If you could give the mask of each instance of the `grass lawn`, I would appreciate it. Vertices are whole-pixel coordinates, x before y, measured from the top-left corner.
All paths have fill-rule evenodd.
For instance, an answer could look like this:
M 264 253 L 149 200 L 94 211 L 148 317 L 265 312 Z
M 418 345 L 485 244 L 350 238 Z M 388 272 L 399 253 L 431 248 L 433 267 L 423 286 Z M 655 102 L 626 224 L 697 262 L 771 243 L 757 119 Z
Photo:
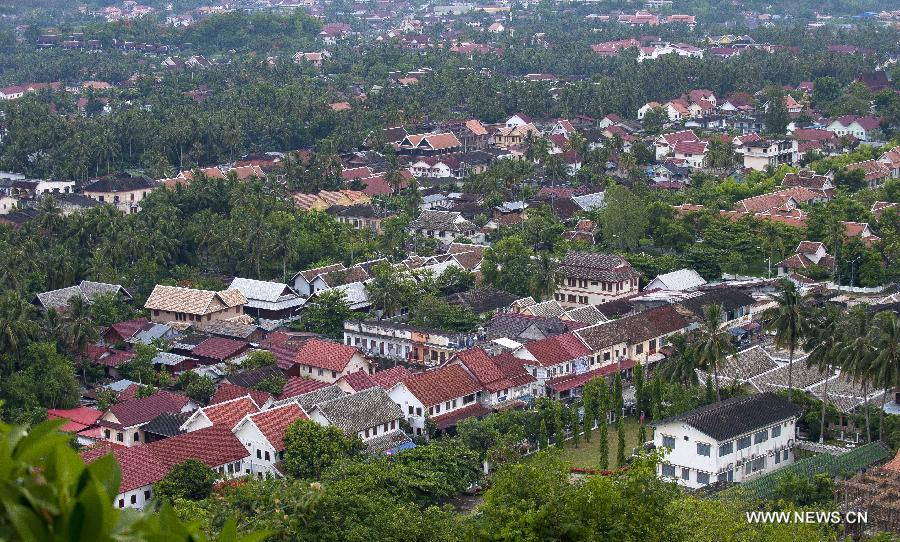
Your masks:
M 563 460 L 569 463 L 571 467 L 588 468 L 599 468 L 600 464 L 599 445 L 599 429 L 593 429 L 591 443 L 586 443 L 582 434 L 578 449 L 574 447 L 571 440 L 567 441 L 562 453 Z M 637 447 L 639 425 L 637 419 L 630 417 L 625 419 L 624 427 L 625 431 L 625 451 L 626 457 L 630 456 L 633 448 Z M 608 439 L 609 447 L 609 468 L 615 468 L 618 443 L 618 436 L 615 424 L 608 425 L 609 431 Z M 649 426 L 645 426 L 648 441 L 653 439 L 653 429 Z

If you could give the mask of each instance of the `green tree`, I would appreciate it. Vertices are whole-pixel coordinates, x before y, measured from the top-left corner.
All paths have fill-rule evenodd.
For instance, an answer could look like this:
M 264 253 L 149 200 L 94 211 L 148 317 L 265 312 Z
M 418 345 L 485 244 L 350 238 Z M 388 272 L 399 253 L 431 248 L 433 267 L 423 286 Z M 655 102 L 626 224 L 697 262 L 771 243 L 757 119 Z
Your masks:
M 764 91 L 764 112 L 763 116 L 766 132 L 775 135 L 780 135 L 785 133 L 790 119 L 784 99 L 784 90 L 778 87 L 773 84 Z
M 765 328 L 769 331 L 775 333 L 775 345 L 789 351 L 788 386 L 789 397 L 793 395 L 793 365 L 794 353 L 805 333 L 806 325 L 803 308 L 803 298 L 792 281 L 784 280 L 779 284 L 778 291 L 773 297 L 776 306 L 765 311 L 763 315 L 765 322 Z
M 288 427 L 284 437 L 285 451 L 283 463 L 287 474 L 296 478 L 318 479 L 326 469 L 339 460 L 353 458 L 361 450 L 362 444 L 357 437 L 352 438 L 345 436 L 341 430 L 334 426 L 322 426 L 314 422 L 306 420 L 299 420 Z
M 546 419 L 542 417 L 540 421 L 540 424 L 538 436 L 538 449 L 547 449 L 549 446 L 549 435 L 547 426 Z
M 861 383 L 864 400 L 863 408 L 865 415 L 867 442 L 871 442 L 871 433 L 870 412 L 868 399 L 869 393 L 869 384 L 873 374 L 873 366 L 872 361 L 876 354 L 872 330 L 872 317 L 862 305 L 857 305 L 848 312 L 844 319 L 841 334 L 840 353 L 842 360 L 842 371 L 851 376 L 856 382 Z
M 646 204 L 631 191 L 625 187 L 612 182 L 605 192 L 604 205 L 599 212 L 598 219 L 604 243 L 611 247 L 622 250 L 632 250 L 637 248 L 647 229 L 649 224 Z
M 617 446 L 617 467 L 622 467 L 626 464 L 625 451 L 625 439 L 624 416 L 619 415 L 616 421 L 616 425 L 618 441 Z
M 886 390 L 892 390 L 900 386 L 900 321 L 894 311 L 884 311 L 877 314 L 874 319 L 874 325 L 872 329 L 873 337 L 872 341 L 875 348 L 875 355 L 871 363 L 871 376 L 874 385 Z M 879 410 L 879 437 L 884 440 L 884 407 L 887 393 L 883 393 Z
M 657 106 L 658 107 L 653 107 L 648 110 L 641 121 L 641 124 L 645 131 L 651 134 L 661 134 L 665 124 L 669 122 L 668 114 L 664 108 Z
M 154 485 L 154 493 L 159 500 L 172 502 L 181 498 L 195 501 L 204 499 L 210 496 L 218 474 L 201 461 L 194 459 L 190 459 L 180 464 L 176 465 L 167 473 L 165 477 Z
M 241 362 L 241 369 L 247 371 L 264 367 L 275 365 L 276 361 L 275 357 L 273 353 L 265 350 L 256 350 L 249 353 Z
M 513 235 L 503 238 L 492 247 L 485 250 L 484 258 L 481 265 L 481 269 L 485 282 L 494 286 L 499 289 L 522 295 L 528 295 L 533 267 L 532 258 L 532 251 L 520 236 Z
M 567 420 L 562 403 L 558 401 L 554 402 L 553 415 L 554 416 L 553 423 L 555 435 L 554 440 L 556 447 L 561 449 L 564 448 L 565 442 L 565 424 Z
M 341 339 L 343 335 L 343 326 L 345 321 L 352 319 L 353 314 L 344 291 L 339 289 L 330 289 L 317 294 L 314 302 L 306 308 L 299 323 L 291 323 L 292 327 L 298 327 L 303 330 L 317 333 L 335 339 Z
M 720 368 L 728 356 L 733 354 L 735 350 L 730 332 L 721 326 L 723 319 L 723 310 L 721 305 L 712 304 L 704 307 L 702 320 L 696 336 L 695 343 L 698 365 L 708 371 L 712 370 L 716 392 L 716 401 L 721 400 L 720 388 L 718 374 Z
M 608 432 L 610 401 L 610 394 L 605 379 L 599 378 L 597 381 L 597 398 L 599 426 L 599 438 L 600 469 L 609 469 L 609 436 Z
M 805 337 L 804 348 L 808 355 L 806 361 L 807 366 L 816 368 L 830 377 L 833 373 L 838 361 L 838 352 L 841 342 L 841 315 L 839 309 L 832 305 L 827 305 L 821 309 L 809 315 L 808 332 Z M 819 442 L 823 444 L 825 433 L 826 406 L 828 403 L 828 384 L 830 379 L 826 379 L 823 385 L 823 395 L 819 435 Z
M 90 314 L 97 326 L 109 326 L 115 323 L 127 320 L 132 317 L 133 311 L 129 305 L 119 296 L 113 293 L 106 293 L 93 298 L 90 305 Z
M 572 441 L 575 448 L 578 448 L 580 443 L 580 435 L 581 431 L 579 415 L 579 409 L 577 404 L 573 404 L 573 406 L 569 408 L 569 424 L 572 434 Z

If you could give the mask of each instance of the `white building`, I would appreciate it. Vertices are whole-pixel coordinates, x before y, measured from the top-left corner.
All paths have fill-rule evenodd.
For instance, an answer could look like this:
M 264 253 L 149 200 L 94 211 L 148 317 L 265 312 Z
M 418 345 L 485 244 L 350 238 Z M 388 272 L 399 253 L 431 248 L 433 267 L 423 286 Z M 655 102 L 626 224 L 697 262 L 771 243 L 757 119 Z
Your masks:
M 658 474 L 690 488 L 698 488 L 716 482 L 740 482 L 778 469 L 794 461 L 795 424 L 802 412 L 800 408 L 782 396 L 769 392 L 734 398 L 713 404 L 658 422 L 655 427 L 654 443 L 657 448 L 667 450 L 667 455 L 657 467 Z
M 430 418 L 439 429 L 445 429 L 470 416 L 483 416 L 491 411 L 478 403 L 483 388 L 461 365 L 451 364 L 414 375 L 410 378 L 393 386 L 388 392 L 392 400 L 400 407 L 402 414 L 410 424 L 415 435 L 426 434 L 426 418 Z
M 706 284 L 706 280 L 701 277 L 694 269 L 681 269 L 672 272 L 663 274 L 658 276 L 645 286 L 644 291 L 656 290 L 675 291 L 683 291 L 693 289 Z

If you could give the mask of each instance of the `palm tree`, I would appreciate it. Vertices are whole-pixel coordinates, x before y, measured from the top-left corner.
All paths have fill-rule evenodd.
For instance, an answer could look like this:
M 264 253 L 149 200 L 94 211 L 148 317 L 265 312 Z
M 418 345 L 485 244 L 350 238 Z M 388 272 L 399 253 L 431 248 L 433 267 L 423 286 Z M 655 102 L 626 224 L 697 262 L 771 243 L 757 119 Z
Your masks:
M 840 353 L 844 360 L 844 368 L 853 378 L 855 382 L 861 383 L 864 397 L 864 404 L 866 424 L 867 442 L 871 442 L 871 435 L 868 396 L 868 384 L 872 376 L 872 361 L 875 355 L 875 348 L 873 344 L 871 330 L 872 318 L 863 306 L 858 305 L 849 311 L 845 319 L 844 338 L 841 342 Z
M 21 368 L 21 353 L 25 346 L 38 334 L 39 330 L 38 324 L 29 318 L 35 311 L 35 307 L 23 299 L 15 292 L 7 292 L 0 300 L 0 351 L 7 352 L 14 352 L 17 368 Z
M 84 354 L 86 347 L 97 340 L 99 336 L 97 329 L 91 317 L 88 303 L 80 296 L 75 296 L 69 300 L 68 310 L 66 314 L 66 323 L 65 328 L 68 341 L 67 345 L 74 356 L 80 357 Z
M 877 353 L 872 361 L 872 373 L 874 382 L 885 390 L 882 396 L 879 414 L 879 436 L 883 441 L 884 437 L 883 431 L 884 405 L 889 391 L 897 388 L 900 383 L 900 321 L 894 311 L 885 311 L 876 315 L 874 325 L 872 329 L 874 345 Z
M 711 369 L 714 375 L 717 401 L 721 401 L 718 373 L 720 367 L 729 355 L 734 354 L 735 350 L 732 340 L 732 336 L 728 330 L 721 326 L 723 309 L 721 305 L 713 304 L 705 307 L 694 344 L 698 365 L 708 371 Z
M 698 377 L 696 371 L 696 359 L 694 354 L 692 345 L 689 343 L 687 335 L 683 333 L 677 333 L 667 338 L 668 343 L 672 350 L 672 354 L 666 362 L 661 368 L 661 375 L 667 379 L 684 384 L 691 384 L 696 385 L 698 382 Z
M 823 386 L 822 409 L 821 413 L 819 442 L 824 443 L 824 434 L 826 410 L 828 399 L 828 379 L 833 375 L 840 345 L 840 330 L 841 314 L 837 307 L 828 304 L 826 307 L 812 314 L 809 323 L 809 330 L 803 348 L 809 353 L 806 362 L 808 367 L 815 367 L 821 371 L 825 372 L 827 377 Z
M 778 292 L 772 297 L 778 306 L 766 310 L 763 315 L 766 322 L 766 330 L 776 332 L 774 341 L 775 345 L 789 351 L 788 380 L 789 397 L 793 397 L 792 369 L 794 354 L 804 333 L 805 325 L 805 320 L 802 308 L 803 300 L 794 283 L 784 279 L 778 287 Z

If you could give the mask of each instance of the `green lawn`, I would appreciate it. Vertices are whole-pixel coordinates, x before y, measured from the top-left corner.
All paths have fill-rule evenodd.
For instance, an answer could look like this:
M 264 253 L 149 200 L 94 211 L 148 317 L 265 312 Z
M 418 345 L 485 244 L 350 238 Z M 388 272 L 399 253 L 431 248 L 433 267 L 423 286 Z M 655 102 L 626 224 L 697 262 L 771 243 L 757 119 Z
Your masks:
M 569 463 L 571 467 L 588 468 L 599 468 L 600 463 L 599 454 L 599 429 L 593 429 L 590 443 L 585 442 L 583 434 L 577 449 L 573 445 L 571 440 L 567 441 L 562 454 L 563 460 Z M 630 456 L 633 448 L 637 447 L 637 441 L 639 426 L 638 421 L 634 418 L 626 418 L 624 423 L 625 435 L 625 449 L 626 457 Z M 618 436 L 615 424 L 609 426 L 609 464 L 610 468 L 616 467 L 616 459 L 618 443 Z M 646 426 L 647 440 L 652 440 L 653 436 L 652 427 Z

